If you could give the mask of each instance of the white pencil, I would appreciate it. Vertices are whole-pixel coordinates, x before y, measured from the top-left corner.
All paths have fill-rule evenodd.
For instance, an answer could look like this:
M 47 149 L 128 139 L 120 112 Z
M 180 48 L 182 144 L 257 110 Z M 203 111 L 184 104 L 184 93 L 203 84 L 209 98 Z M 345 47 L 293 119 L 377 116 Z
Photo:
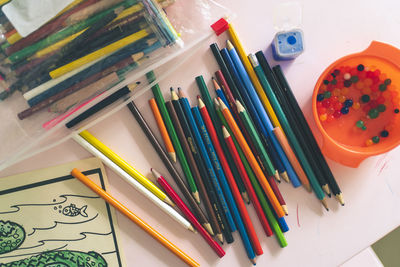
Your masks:
M 73 137 L 74 140 L 88 151 L 94 155 L 102 160 L 104 164 L 110 168 L 131 185 L 137 190 L 150 200 L 161 209 L 186 229 L 191 231 L 196 232 L 190 222 L 188 221 L 169 205 L 161 200 L 157 197 L 141 184 L 133 178 L 126 172 L 117 165 L 93 146 L 80 136 L 78 134 L 74 134 Z

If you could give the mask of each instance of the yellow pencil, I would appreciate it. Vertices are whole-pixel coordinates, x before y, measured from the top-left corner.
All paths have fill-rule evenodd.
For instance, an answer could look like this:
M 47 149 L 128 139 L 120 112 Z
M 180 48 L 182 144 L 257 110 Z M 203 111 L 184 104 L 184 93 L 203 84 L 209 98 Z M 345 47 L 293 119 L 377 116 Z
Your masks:
M 175 245 L 154 229 L 131 211 L 121 203 L 100 187 L 86 176 L 79 171 L 79 170 L 75 168 L 71 171 L 71 175 L 79 180 L 102 198 L 141 228 L 161 244 L 172 252 L 183 261 L 190 266 L 200 266 L 200 264 L 198 263 Z
M 15 32 L 15 33 L 8 37 L 7 40 L 10 45 L 14 44 L 15 43 L 21 39 L 22 39 L 22 36 L 17 32 Z
M 254 70 L 240 41 L 234 28 L 230 22 L 228 32 L 231 40 L 236 49 L 243 64 L 260 98 L 260 99 L 264 106 L 275 128 L 276 127 L 282 128 L 278 119 L 265 93 L 261 84 L 258 79 Z
M 9 2 L 11 0 L 0 0 L 0 5 L 3 5 Z
M 95 51 L 67 64 L 56 69 L 50 72 L 49 75 L 54 79 L 61 76 L 66 73 L 71 71 L 87 63 L 95 60 L 103 56 L 110 54 L 127 45 L 135 42 L 147 36 L 151 33 L 151 29 L 143 29 L 118 41 L 111 44 Z
M 130 165 L 109 148 L 102 143 L 90 133 L 86 130 L 78 134 L 107 157 L 121 168 L 140 183 L 160 199 L 165 202 L 174 207 L 173 203 L 168 196 L 149 180 Z

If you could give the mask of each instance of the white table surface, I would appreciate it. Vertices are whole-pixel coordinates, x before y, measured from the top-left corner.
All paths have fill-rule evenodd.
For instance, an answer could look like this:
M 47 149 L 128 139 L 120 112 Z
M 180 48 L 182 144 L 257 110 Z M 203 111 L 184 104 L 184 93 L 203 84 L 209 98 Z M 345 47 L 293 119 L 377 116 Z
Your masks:
M 290 184 L 281 183 L 280 188 L 289 208 L 287 219 L 290 230 L 286 235 L 289 246 L 281 250 L 274 237 L 266 237 L 253 208 L 247 206 L 265 253 L 257 258 L 257 266 L 336 266 L 342 263 L 380 238 L 400 224 L 400 165 L 395 164 L 400 160 L 400 150 L 396 149 L 386 154 L 367 159 L 356 170 L 328 161 L 344 195 L 346 204 L 343 208 L 333 199 L 328 200 L 330 211 L 326 213 L 314 195 L 305 192 L 302 188 L 294 189 Z M 310 101 L 314 85 L 321 71 L 336 59 L 348 54 L 364 50 L 372 40 L 382 41 L 400 47 L 400 36 L 398 32 L 400 21 L 398 14 L 400 1 L 344 1 L 322 1 L 302 0 L 303 22 L 301 27 L 305 34 L 306 51 L 294 61 L 283 64 L 284 71 L 311 125 L 316 128 L 311 116 Z M 145 199 L 107 167 L 107 174 L 111 185 L 110 192 L 142 218 L 204 266 L 250 266 L 238 234 L 234 234 L 236 243 L 223 246 L 227 255 L 220 260 L 200 236 L 184 230 Z M 166 169 L 126 107 L 90 129 L 93 134 L 143 173 L 149 175 L 151 167 L 156 167 L 160 172 L 167 174 Z M 278 1 L 264 0 L 248 1 L 230 0 L 227 5 L 237 16 L 233 22 L 247 52 L 255 52 L 261 49 L 270 53 L 269 45 L 275 32 L 272 22 L 273 10 Z M 122 215 L 117 215 L 127 266 L 183 266 L 182 262 Z M 198 91 L 193 77 L 202 74 L 208 83 L 217 66 L 208 45 L 204 44 L 202 48 L 174 74 L 160 84 L 166 97 L 170 86 L 180 86 L 186 90 L 194 104 L 194 97 Z M 2 171 L 0 176 L 4 176 L 90 157 L 91 155 L 73 141 L 69 141 Z M 138 100 L 137 104 L 154 130 L 155 126 L 147 101 L 152 93 L 147 93 Z M 222 45 L 227 36 L 214 37 L 209 43 L 217 41 Z

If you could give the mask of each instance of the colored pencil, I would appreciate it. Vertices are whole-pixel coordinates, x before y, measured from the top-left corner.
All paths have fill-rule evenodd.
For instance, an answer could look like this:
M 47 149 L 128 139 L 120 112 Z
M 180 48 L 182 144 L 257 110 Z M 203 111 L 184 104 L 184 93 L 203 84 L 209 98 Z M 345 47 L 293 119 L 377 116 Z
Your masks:
M 232 235 L 229 233 L 236 231 L 236 227 L 234 223 L 233 218 L 229 209 L 228 208 L 227 203 L 222 191 L 220 184 L 218 180 L 210 158 L 208 154 L 204 143 L 202 139 L 201 135 L 194 118 L 187 98 L 183 96 L 182 91 L 180 91 L 180 102 L 183 109 L 185 113 L 186 117 L 191 129 L 200 152 L 202 158 L 206 167 L 210 178 L 212 182 L 219 201 L 219 203 L 227 221 L 227 223 L 224 228 L 224 236 L 228 243 L 228 239 L 233 240 Z
M 159 184 L 176 204 L 182 212 L 194 226 L 197 230 L 219 257 L 223 257 L 225 254 L 225 252 L 216 241 L 214 241 L 207 231 L 203 228 L 195 217 L 187 207 L 185 203 L 181 200 L 179 196 L 168 183 L 157 171 L 152 168 L 151 170 L 156 178 Z
M 145 222 L 138 217 L 131 211 L 117 200 L 97 185 L 84 175 L 77 169 L 72 169 L 71 175 L 78 179 L 101 197 L 107 202 L 140 227 L 161 244 L 171 251 L 183 261 L 187 264 L 191 266 L 200 266 L 200 264 L 195 261 L 172 243 Z
M 172 120 L 174 127 L 176 134 L 177 132 L 178 142 L 179 142 L 183 152 L 180 156 L 178 156 L 179 159 L 184 173 L 187 179 L 187 183 L 188 183 L 193 195 L 194 195 L 195 199 L 197 199 L 198 203 L 200 203 L 200 199 L 199 194 L 196 183 L 193 176 L 192 170 L 190 167 L 189 161 L 187 157 L 187 154 L 191 154 L 189 150 L 186 149 L 188 148 L 187 141 L 185 144 L 186 139 L 182 140 L 178 133 L 177 126 L 180 126 L 180 124 L 176 124 L 172 118 L 172 117 L 171 113 L 170 113 L 167 105 L 166 105 L 168 113 Z M 172 99 L 174 92 L 172 88 L 170 88 L 171 96 Z M 180 129 L 180 133 L 184 133 L 181 127 Z M 172 103 L 171 104 L 172 110 L 170 111 L 174 111 Z M 186 147 L 185 148 L 182 146 L 186 145 Z
M 272 144 L 273 142 L 268 131 L 268 130 L 262 121 L 261 116 L 258 112 L 243 82 L 242 81 L 236 66 L 231 57 L 227 48 L 221 49 L 221 53 L 234 79 L 237 86 L 238 91 L 236 94 L 242 96 L 239 98 L 237 98 L 244 106 L 246 110 L 248 110 L 264 141 L 264 144 L 273 161 L 273 165 L 277 168 L 280 174 L 285 181 L 288 181 L 286 170 L 286 165 L 283 164 L 282 157 L 278 152 L 277 147 Z M 243 122 L 243 126 L 242 130 L 251 149 L 255 153 L 255 157 L 259 160 L 260 167 L 265 171 L 261 158 L 258 154 L 256 149 Z M 241 119 L 239 115 L 239 122 Z
M 255 243 L 253 243 L 254 247 L 253 249 L 250 239 L 238 210 L 237 205 L 234 200 L 233 196 L 228 184 L 225 176 L 223 172 L 217 156 L 212 144 L 206 128 L 200 114 L 198 107 L 193 107 L 192 112 L 195 119 L 197 125 L 200 130 L 204 142 L 205 142 L 207 150 L 212 159 L 212 163 L 216 171 L 222 189 L 227 200 L 228 206 L 232 213 L 235 224 L 239 232 L 241 239 L 246 250 L 248 256 L 252 263 L 255 264 L 255 259 L 256 255 L 261 255 L 263 252 L 261 246 L 257 247 Z M 240 202 L 244 205 L 242 198 L 240 196 Z
M 80 92 L 76 92 L 67 96 L 61 100 L 55 103 L 48 108 L 48 111 L 56 113 L 63 113 L 75 105 L 83 102 L 91 98 L 104 92 L 121 81 L 116 72 L 114 72 L 102 78 L 86 87 Z
M 270 157 L 264 147 L 256 129 L 249 115 L 242 105 L 239 101 L 240 100 L 236 100 L 236 105 L 239 115 L 241 118 L 246 128 L 250 135 L 251 140 L 252 140 L 256 147 L 256 149 L 261 156 L 261 158 L 264 164 L 264 166 L 268 175 L 273 177 L 279 175 L 277 171 L 275 169 L 271 161 Z
M 135 179 L 139 182 L 160 199 L 168 204 L 173 205 L 173 203 L 164 192 L 163 192 L 150 181 L 125 161 L 114 152 L 102 143 L 90 133 L 86 130 L 79 133 L 80 136 L 106 156 L 126 172 Z
M 272 231 L 269 224 L 267 219 L 264 214 L 260 203 L 254 190 L 241 159 L 232 139 L 227 129 L 223 125 L 222 127 L 225 140 L 230 152 L 234 159 L 236 165 L 237 165 L 247 190 L 249 192 L 249 196 L 254 207 L 261 224 L 263 227 L 265 232 L 268 236 L 272 235 Z
M 151 31 L 148 29 L 143 29 L 122 39 L 84 56 L 69 63 L 56 69 L 49 72 L 49 75 L 54 79 L 64 74 L 69 72 L 97 59 L 107 55 L 111 54 L 119 49 L 123 48 L 125 46 L 133 43 L 151 34 Z
M 176 126 L 177 131 L 179 138 L 184 141 L 182 142 L 184 150 L 186 150 L 187 157 L 195 179 L 200 193 L 201 199 L 203 199 L 203 203 L 204 203 L 210 218 L 211 225 L 218 239 L 223 243 L 223 238 L 220 227 L 218 223 L 216 218 L 216 214 L 213 209 L 210 199 L 207 192 L 212 191 L 211 193 L 214 199 L 216 198 L 211 182 L 206 171 L 201 157 L 198 153 L 197 145 L 194 141 L 190 128 L 182 108 L 179 102 L 179 99 L 175 91 L 171 90 L 173 109 L 167 105 L 168 110 L 170 110 L 173 115 L 175 111 L 176 116 L 171 116 L 173 121 Z M 218 207 L 215 207 L 216 212 L 220 217 Z M 183 131 L 178 131 L 180 127 Z M 187 145 L 188 146 L 184 145 L 186 140 Z
M 161 200 L 121 168 L 111 160 L 93 146 L 83 138 L 77 134 L 73 135 L 73 139 L 92 154 L 97 157 L 101 159 L 104 164 L 111 168 L 114 171 L 122 178 L 144 196 L 152 202 L 173 219 L 181 225 L 186 229 L 195 232 L 193 227 L 188 220 L 183 217 L 172 207 Z
M 221 126 L 214 109 L 214 104 L 213 106 L 212 100 L 210 96 L 209 91 L 202 76 L 198 76 L 195 78 L 198 86 L 203 97 L 205 106 L 206 106 L 212 122 L 215 126 L 217 136 L 223 152 L 226 158 L 228 164 L 226 167 L 228 172 L 232 172 L 234 178 L 243 198 L 246 203 L 249 203 L 249 198 L 247 193 L 243 182 L 240 178 L 239 172 L 236 167 L 232 158 L 224 141 L 222 132 L 220 126 Z
M 262 85 L 272 104 L 281 123 L 282 124 L 287 135 L 288 139 L 292 145 L 298 156 L 297 158 L 306 170 L 308 165 L 304 161 L 308 158 L 305 158 L 304 152 L 300 145 L 299 141 L 294 132 L 290 124 L 289 123 L 288 119 L 283 110 L 283 108 L 280 104 L 267 79 L 256 57 L 252 54 L 248 56 L 254 68 L 254 69 L 258 76 Z M 294 161 L 292 165 L 294 166 L 298 166 L 297 161 Z M 292 179 L 292 183 L 294 182 Z
M 236 203 L 237 209 L 243 221 L 246 230 L 252 244 L 254 250 L 257 255 L 263 254 L 263 252 L 258 238 L 254 229 L 253 223 L 251 221 L 240 193 L 232 173 L 229 168 L 228 163 L 224 154 L 222 150 L 221 144 L 220 144 L 214 127 L 206 107 L 200 97 L 198 95 L 198 109 L 200 112 L 203 119 L 203 122 L 207 129 L 210 138 L 214 146 L 215 151 L 219 159 L 225 174 L 226 179 L 228 184 L 230 188 L 234 199 Z M 201 124 L 200 118 L 194 118 Z M 203 128 L 202 124 L 200 128 Z M 238 225 L 238 222 L 235 223 Z
M 248 145 L 241 132 L 229 111 L 223 102 L 219 100 L 221 110 L 230 127 L 242 149 L 252 168 L 257 177 L 259 182 L 272 205 L 278 217 L 279 218 L 284 216 L 284 212 L 280 204 L 272 190 L 258 163 Z
M 230 107 L 230 110 L 234 117 L 246 140 L 247 140 L 250 147 L 255 150 L 255 146 L 251 141 L 250 135 L 245 127 L 243 122 L 238 113 L 235 100 L 229 87 L 226 82 L 224 77 L 221 71 L 220 70 L 216 72 L 215 71 L 216 76 L 220 83 L 224 93 L 227 99 L 227 101 Z M 265 167 L 259 155 L 256 155 L 257 159 L 259 162 L 261 168 L 265 171 Z M 219 88 L 220 87 L 218 83 L 214 80 L 213 80 L 215 88 Z M 280 182 L 280 177 L 279 175 L 275 177 L 279 183 Z
M 221 123 L 222 123 L 229 133 L 239 154 L 239 156 L 245 168 L 247 174 L 249 178 L 259 200 L 261 205 L 270 225 L 275 233 L 279 243 L 281 247 L 287 246 L 287 242 L 283 234 L 278 222 L 266 197 L 263 190 L 257 180 L 252 170 L 250 165 L 247 160 L 241 148 L 227 122 L 219 107 L 220 107 L 218 100 L 214 98 L 214 102 L 216 109 L 217 114 L 220 119 Z M 267 236 L 273 235 L 269 230 L 266 232 Z M 278 219 L 284 221 L 284 217 Z
M 263 162 L 264 160 L 266 166 L 273 166 L 266 151 L 263 146 L 256 130 L 248 114 L 239 101 L 237 99 L 236 103 L 238 111 L 254 142 L 259 152 L 262 156 Z M 269 167 L 267 170 L 267 179 L 272 189 L 283 209 L 286 215 L 288 215 L 288 210 L 285 202 L 281 194 L 279 189 L 276 184 L 274 178 L 270 179 L 272 177 L 277 174 L 273 168 Z
M 118 61 L 119 57 L 114 53 L 113 59 L 117 58 L 117 60 L 114 64 L 110 66 L 107 64 L 97 65 L 99 68 L 105 68 L 100 71 L 95 71 L 87 76 L 87 73 L 82 73 L 83 78 L 78 75 L 74 77 L 77 79 L 72 79 L 69 81 L 65 81 L 63 85 L 54 86 L 53 88 L 59 88 L 59 92 L 52 95 L 53 96 L 48 97 L 29 108 L 19 113 L 22 115 L 18 115 L 21 119 L 25 118 L 39 111 L 60 99 L 89 85 L 106 75 L 124 68 L 131 64 L 133 64 L 142 58 L 148 53 L 152 52 L 160 46 L 160 42 L 156 42 L 145 49 L 142 52 L 130 54 L 131 52 L 130 48 L 126 48 L 127 57 Z M 95 66 L 93 64 L 93 69 Z M 58 86 L 62 86 L 61 88 Z M 86 71 L 90 72 L 89 70 Z
M 88 0 L 84 1 L 70 10 L 66 12 L 57 18 L 48 23 L 47 23 L 34 32 L 19 41 L 6 49 L 5 51 L 8 56 L 34 43 L 58 30 L 62 29 L 63 25 L 62 26 L 63 21 L 67 19 L 71 15 L 76 12 L 92 4 L 98 0 Z
M 211 232 L 211 226 L 203 212 L 196 201 L 193 197 L 186 185 L 183 179 L 180 175 L 157 139 L 151 129 L 138 109 L 133 101 L 127 104 L 128 107 L 133 116 L 139 124 L 141 128 L 157 153 L 170 173 L 192 209 L 193 212 L 203 226 L 207 231 Z
M 152 112 L 157 124 L 159 130 L 165 145 L 165 147 L 169 155 L 170 159 L 174 162 L 176 162 L 176 153 L 171 140 L 167 131 L 166 127 L 162 118 L 156 102 L 154 98 L 153 98 L 149 100 L 149 104 L 151 108 Z
M 282 128 L 280 123 L 273 108 L 262 87 L 255 73 L 249 60 L 242 44 L 232 24 L 233 23 L 229 23 L 228 32 L 230 39 L 235 47 L 252 83 L 264 106 L 267 111 L 270 118 L 274 126 Z
M 192 178 L 196 177 L 196 178 L 200 178 L 198 170 L 193 158 L 193 155 L 191 154 L 189 145 L 184 135 L 183 130 L 181 126 L 173 105 L 171 101 L 168 101 L 165 103 L 170 116 L 174 125 L 175 130 L 177 133 L 180 142 L 187 162 L 189 167 L 192 174 Z M 196 192 L 192 193 L 195 197 L 196 198 L 200 199 L 198 190 L 196 185 Z M 193 178 L 192 183 L 196 184 Z M 197 179 L 195 180 L 198 181 Z
M 302 130 L 303 136 L 306 138 L 307 142 L 311 147 L 317 161 L 324 175 L 328 182 L 329 186 L 332 190 L 332 192 L 340 203 L 344 205 L 343 195 L 323 155 L 313 135 L 311 130 L 297 101 L 279 65 L 273 68 L 275 74 L 284 94 L 285 98 L 289 104 L 292 109 L 292 114 L 294 114 L 297 121 Z
M 75 84 L 84 80 L 95 74 L 105 70 L 115 65 L 122 60 L 131 57 L 133 63 L 137 61 L 138 59 L 160 47 L 161 44 L 150 37 L 130 45 L 110 56 L 98 59 L 89 63 L 71 72 L 56 79 L 53 79 L 35 88 L 24 94 L 24 98 L 28 99 L 28 104 L 32 106 L 74 85 Z M 141 52 L 144 54 L 137 54 Z
M 128 85 L 118 90 L 112 94 L 102 100 L 88 109 L 84 111 L 80 114 L 68 122 L 64 125 L 68 128 L 72 128 L 91 116 L 124 97 L 131 93 L 131 91 L 137 86 L 133 85 Z
M 237 68 L 240 76 L 245 83 L 245 87 L 257 112 L 260 117 L 262 123 L 267 130 L 270 139 L 272 144 L 276 150 L 289 176 L 297 177 L 297 176 L 288 160 L 286 155 L 283 150 L 276 138 L 272 132 L 273 127 L 272 123 L 261 102 L 252 84 L 236 51 L 232 44 L 228 40 L 227 42 L 228 50 L 232 60 Z M 298 184 L 294 184 L 294 186 L 299 186 L 300 184 L 299 182 Z

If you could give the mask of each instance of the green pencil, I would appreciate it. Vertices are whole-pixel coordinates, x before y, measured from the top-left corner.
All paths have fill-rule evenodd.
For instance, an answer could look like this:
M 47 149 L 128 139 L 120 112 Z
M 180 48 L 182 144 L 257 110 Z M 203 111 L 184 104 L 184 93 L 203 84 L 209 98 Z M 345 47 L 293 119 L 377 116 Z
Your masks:
M 271 103 L 282 126 L 293 149 L 307 176 L 316 195 L 323 205 L 327 211 L 329 210 L 327 204 L 325 194 L 321 187 L 315 172 L 311 166 L 310 162 L 307 158 L 301 146 L 288 121 L 286 116 L 281 107 L 270 85 L 267 80 L 259 63 L 254 54 L 250 54 L 249 59 Z
M 267 152 L 264 147 L 260 137 L 254 125 L 253 124 L 249 115 L 242 105 L 238 100 L 236 100 L 236 104 L 239 115 L 241 118 L 255 146 L 258 151 L 257 152 L 259 153 L 264 166 L 265 166 L 267 174 L 270 176 L 279 176 L 279 175 L 278 171 L 274 168 L 273 164 Z
M 160 88 L 157 83 L 156 85 L 152 87 L 152 91 L 167 129 L 177 154 L 178 159 L 180 162 L 184 173 L 188 183 L 193 196 L 198 203 L 200 202 L 199 194 L 187 161 L 175 130 L 170 117 L 167 110 L 164 99 L 161 92 Z M 154 80 L 154 72 L 149 72 L 151 73 L 146 74 L 149 81 Z
M 208 111 L 216 132 L 225 156 L 228 162 L 228 164 L 233 174 L 236 183 L 241 194 L 243 199 L 246 203 L 250 203 L 248 195 L 246 191 L 245 186 L 235 165 L 232 157 L 228 149 L 224 140 L 221 125 L 216 114 L 214 106 L 207 87 L 202 76 L 196 77 L 196 81 L 201 93 L 204 102 Z
M 281 247 L 287 247 L 287 242 L 271 208 L 262 189 L 257 180 L 242 150 L 230 128 L 227 122 L 219 108 L 215 108 L 217 114 L 221 122 L 225 127 L 228 131 L 230 135 L 239 154 L 239 156 L 243 164 L 248 175 L 255 192 L 260 202 L 262 208 L 276 236 Z M 214 101 L 215 105 L 219 105 L 218 101 Z

